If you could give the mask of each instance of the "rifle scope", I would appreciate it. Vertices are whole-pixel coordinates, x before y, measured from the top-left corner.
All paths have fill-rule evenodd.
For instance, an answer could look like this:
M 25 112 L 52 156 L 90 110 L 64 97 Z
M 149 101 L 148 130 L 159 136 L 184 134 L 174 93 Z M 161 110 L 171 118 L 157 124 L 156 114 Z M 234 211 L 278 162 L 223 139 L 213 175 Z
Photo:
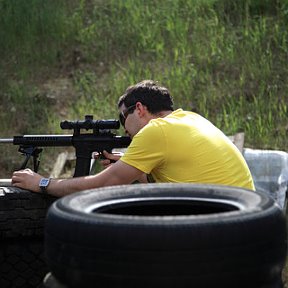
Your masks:
M 118 129 L 120 128 L 120 124 L 118 120 L 112 120 L 114 119 L 108 120 L 93 120 L 93 115 L 85 115 L 85 120 L 81 120 L 69 121 L 67 120 L 61 121 L 60 126 L 63 130 L 77 129 L 87 129 L 85 130 L 94 129 Z

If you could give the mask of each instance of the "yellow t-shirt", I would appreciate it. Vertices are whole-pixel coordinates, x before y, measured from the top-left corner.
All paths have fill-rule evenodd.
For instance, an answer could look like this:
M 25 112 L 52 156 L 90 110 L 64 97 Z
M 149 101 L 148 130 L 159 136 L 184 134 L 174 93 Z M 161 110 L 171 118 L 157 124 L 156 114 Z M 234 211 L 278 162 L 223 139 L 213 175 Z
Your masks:
M 240 152 L 232 142 L 217 128 L 210 122 L 198 114 L 178 109 L 167 116 L 163 118 L 153 119 L 134 136 L 132 141 L 125 154 L 120 160 L 142 171 L 147 174 L 151 174 L 156 182 L 175 182 L 216 184 L 223 185 L 243 187 L 248 189 L 255 190 L 251 174 L 244 158 Z

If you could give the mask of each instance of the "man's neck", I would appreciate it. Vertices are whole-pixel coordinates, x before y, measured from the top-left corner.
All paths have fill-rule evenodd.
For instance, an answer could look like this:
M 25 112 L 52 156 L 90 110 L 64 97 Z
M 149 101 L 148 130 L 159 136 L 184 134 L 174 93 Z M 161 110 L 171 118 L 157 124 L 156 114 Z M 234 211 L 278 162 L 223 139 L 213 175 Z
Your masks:
M 166 111 L 161 111 L 155 114 L 153 114 L 154 118 L 163 118 L 172 113 L 174 111 L 168 110 Z

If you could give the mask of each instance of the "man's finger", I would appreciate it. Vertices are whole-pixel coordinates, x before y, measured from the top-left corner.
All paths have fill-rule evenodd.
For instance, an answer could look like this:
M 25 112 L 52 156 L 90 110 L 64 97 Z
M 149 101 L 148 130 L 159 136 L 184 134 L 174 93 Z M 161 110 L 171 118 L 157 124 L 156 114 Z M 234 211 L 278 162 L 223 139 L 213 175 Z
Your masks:
M 104 166 L 108 165 L 112 162 L 108 159 L 103 159 L 102 161 L 101 159 L 101 164 Z
M 117 161 L 118 160 L 121 158 L 122 154 L 121 152 L 109 153 L 105 150 L 104 149 L 103 154 L 105 157 L 105 158 Z

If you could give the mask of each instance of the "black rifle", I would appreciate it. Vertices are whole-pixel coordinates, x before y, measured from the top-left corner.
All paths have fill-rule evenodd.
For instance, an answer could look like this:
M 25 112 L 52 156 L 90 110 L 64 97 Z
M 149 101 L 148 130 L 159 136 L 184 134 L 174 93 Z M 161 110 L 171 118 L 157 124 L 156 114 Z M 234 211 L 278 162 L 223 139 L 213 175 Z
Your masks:
M 129 145 L 131 141 L 130 137 L 124 136 L 117 136 L 111 132 L 111 129 L 120 129 L 120 124 L 118 120 L 93 120 L 93 115 L 86 115 L 84 120 L 69 121 L 65 120 L 60 123 L 60 127 L 65 130 L 74 130 L 73 135 L 31 135 L 15 136 L 11 139 L 0 139 L 0 143 L 12 143 L 20 146 L 18 151 L 25 155 L 26 157 L 20 169 L 25 169 L 31 155 L 33 158 L 34 171 L 37 172 L 40 163 L 39 156 L 43 149 L 38 147 L 74 146 L 76 150 L 76 163 L 74 177 L 89 175 L 92 155 L 93 152 L 97 152 L 101 155 L 104 150 L 111 153 L 114 148 L 125 148 Z M 92 133 L 80 133 L 83 129 L 88 130 L 92 130 Z

